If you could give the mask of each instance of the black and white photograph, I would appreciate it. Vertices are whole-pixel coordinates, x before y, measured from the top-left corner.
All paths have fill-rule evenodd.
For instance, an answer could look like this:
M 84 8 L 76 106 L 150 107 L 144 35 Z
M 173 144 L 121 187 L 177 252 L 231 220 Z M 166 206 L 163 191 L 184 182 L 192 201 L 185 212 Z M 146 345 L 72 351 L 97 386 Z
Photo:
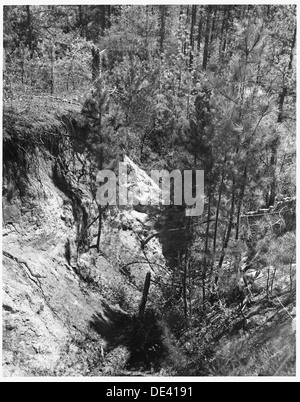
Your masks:
M 12 381 L 16 379 L 71 378 L 128 381 L 174 382 L 171 389 L 151 388 L 151 396 L 192 397 L 192 387 L 180 386 L 182 379 L 224 381 L 239 379 L 296 379 L 296 92 L 297 4 L 172 3 L 108 4 L 37 3 L 12 5 L 7 2 L 2 5 L 2 251 L 2 377 Z M 106 391 L 106 397 L 141 397 L 142 389 L 114 387 Z

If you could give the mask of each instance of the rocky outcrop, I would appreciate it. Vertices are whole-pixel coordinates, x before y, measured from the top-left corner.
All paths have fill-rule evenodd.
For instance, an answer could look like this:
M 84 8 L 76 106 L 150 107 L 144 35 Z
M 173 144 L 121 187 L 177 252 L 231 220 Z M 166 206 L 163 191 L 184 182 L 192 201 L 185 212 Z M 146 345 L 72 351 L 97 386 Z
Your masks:
M 142 251 L 141 241 L 152 233 L 153 225 L 147 214 L 147 208 L 111 207 L 105 210 L 99 254 L 94 247 L 98 232 L 97 207 L 87 182 L 80 181 L 75 172 L 58 170 L 53 157 L 47 152 L 36 151 L 34 166 L 30 167 L 25 176 L 17 178 L 6 174 L 4 178 L 3 221 L 3 375 L 9 376 L 74 375 L 105 375 L 105 358 L 111 351 L 114 322 L 130 323 L 132 312 L 137 312 L 146 273 L 150 270 L 153 277 L 160 277 L 165 270 L 165 263 L 158 239 L 154 237 Z M 150 178 L 127 157 L 131 172 L 129 183 L 138 187 L 143 195 L 153 184 Z M 151 285 L 156 297 L 160 290 Z M 79 247 L 83 237 L 85 242 L 83 250 Z M 126 360 L 126 350 L 123 351 L 122 359 Z

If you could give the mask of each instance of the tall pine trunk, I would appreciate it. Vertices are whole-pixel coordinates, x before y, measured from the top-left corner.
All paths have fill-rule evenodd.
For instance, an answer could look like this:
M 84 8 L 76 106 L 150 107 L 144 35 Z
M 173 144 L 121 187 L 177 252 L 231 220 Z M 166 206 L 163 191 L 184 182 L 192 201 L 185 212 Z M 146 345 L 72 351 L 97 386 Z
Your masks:
M 203 56 L 203 61 L 202 66 L 203 70 L 206 70 L 208 61 L 209 53 L 209 44 L 210 34 L 211 18 L 211 14 L 212 6 L 210 5 L 208 6 L 207 7 L 207 16 L 206 20 L 205 37 L 204 49 Z
M 166 30 L 166 16 L 167 6 L 165 5 L 161 5 L 159 6 L 160 16 L 160 44 L 159 42 L 160 49 L 160 53 L 163 53 L 164 49 L 164 45 Z
M 207 263 L 209 248 L 209 243 L 210 223 L 211 210 L 212 194 L 212 185 L 211 178 L 210 176 L 209 193 L 208 207 L 207 218 L 207 222 L 205 238 L 204 260 L 202 276 L 202 290 L 203 306 L 203 310 L 205 310 L 206 294 L 206 287 L 207 269 L 208 265 Z
M 52 42 L 50 51 L 51 53 L 51 67 L 50 84 L 50 89 L 51 95 L 53 95 L 55 90 L 55 74 L 54 70 L 55 56 L 55 50 L 54 46 L 55 46 L 53 42 Z
M 100 16 L 100 23 L 102 34 L 103 36 L 106 26 L 106 5 L 100 5 L 97 7 L 99 7 L 101 11 Z
M 202 29 L 203 23 L 202 7 L 200 4 L 199 20 L 198 25 L 197 42 L 197 49 L 199 53 L 201 46 Z
M 218 197 L 217 208 L 216 213 L 214 230 L 213 245 L 213 255 L 214 257 L 211 263 L 211 269 L 210 278 L 211 276 L 212 278 L 215 259 L 217 240 L 218 226 L 219 220 L 220 208 L 223 190 L 224 181 L 226 170 L 225 170 L 227 155 L 225 152 L 222 170 L 221 182 L 220 183 Z
M 236 195 L 235 194 L 236 188 L 235 179 L 233 179 L 232 188 L 231 206 L 230 211 L 229 219 L 224 241 L 223 243 L 222 252 L 219 262 L 218 266 L 218 270 L 216 274 L 215 280 L 215 284 L 217 285 L 219 280 L 219 274 L 222 268 L 223 263 L 225 255 L 225 251 L 228 245 L 230 239 L 233 223 L 235 207 L 235 199 Z
M 191 48 L 190 52 L 189 69 L 191 70 L 193 65 L 194 53 L 195 48 L 194 31 L 195 26 L 196 22 L 196 17 L 197 7 L 196 5 L 192 5 L 192 13 L 191 22 L 190 41 L 190 48 Z
M 32 29 L 32 23 L 30 6 L 28 5 L 26 5 L 27 21 L 27 27 L 28 31 L 27 38 L 28 45 L 30 52 L 30 57 L 32 60 L 33 56 L 33 46 Z
M 239 234 L 240 218 L 241 210 L 244 197 L 245 190 L 246 186 L 247 178 L 247 167 L 245 167 L 244 170 L 242 181 L 242 187 L 241 187 L 239 199 L 237 213 L 237 219 L 236 232 L 235 239 L 238 240 L 239 238 Z
M 271 153 L 270 164 L 272 177 L 272 181 L 270 187 L 270 192 L 267 198 L 267 207 L 275 205 L 276 189 L 277 186 L 276 179 L 277 152 L 280 141 L 278 134 L 272 142 L 271 147 Z M 283 112 L 283 108 L 284 104 L 288 91 L 287 85 L 284 84 L 279 95 L 278 100 L 278 112 L 277 123 L 282 123 L 284 117 Z M 292 68 L 293 58 L 294 54 L 294 50 L 296 42 L 296 27 L 294 30 L 293 36 L 290 53 L 288 68 L 289 72 Z
M 100 53 L 98 48 L 92 47 L 92 80 L 94 81 L 99 77 L 100 71 Z
M 218 10 L 217 6 L 214 6 L 214 11 L 212 19 L 212 23 L 210 36 L 209 43 L 209 56 L 211 51 L 213 42 L 216 35 L 217 25 L 216 23 L 217 19 L 217 14 Z
M 143 292 L 142 299 L 139 308 L 139 312 L 138 316 L 140 320 L 143 320 L 144 316 L 145 310 L 146 305 L 149 292 L 150 285 L 151 279 L 151 274 L 149 271 L 146 275 Z
M 188 310 L 187 291 L 187 279 L 188 261 L 188 250 L 186 250 L 184 263 L 183 272 L 182 282 L 183 286 L 183 297 L 184 311 L 184 315 L 186 321 L 188 317 Z
M 223 61 L 225 55 L 227 43 L 227 38 L 229 25 L 230 11 L 230 7 L 232 6 L 227 5 L 226 6 L 224 9 L 223 20 L 222 24 L 221 33 L 220 38 L 221 36 L 220 45 L 220 52 L 219 50 L 220 56 L 219 55 L 220 61 Z
M 186 242 L 185 251 L 184 262 L 182 280 L 182 288 L 183 292 L 182 293 L 184 308 L 184 314 L 186 321 L 188 317 L 188 301 L 187 296 L 188 276 L 189 256 L 189 247 L 188 240 Z M 191 217 L 188 217 L 187 226 L 186 231 L 187 229 L 187 236 L 189 240 L 191 234 L 192 227 L 191 222 Z
M 99 120 L 99 124 L 98 128 L 99 132 L 99 138 L 100 152 L 98 166 L 99 170 L 102 171 L 103 169 L 104 158 L 103 147 L 102 125 L 102 116 L 100 112 Z M 96 247 L 98 254 L 100 251 L 100 247 L 102 228 L 102 215 L 103 213 L 101 204 L 100 206 L 99 204 L 98 209 L 99 216 L 98 227 L 97 240 Z
M 78 7 L 79 21 L 78 21 L 80 29 L 80 37 L 81 35 L 84 39 L 86 35 L 86 33 L 84 28 L 83 13 L 83 7 L 82 5 L 78 5 Z

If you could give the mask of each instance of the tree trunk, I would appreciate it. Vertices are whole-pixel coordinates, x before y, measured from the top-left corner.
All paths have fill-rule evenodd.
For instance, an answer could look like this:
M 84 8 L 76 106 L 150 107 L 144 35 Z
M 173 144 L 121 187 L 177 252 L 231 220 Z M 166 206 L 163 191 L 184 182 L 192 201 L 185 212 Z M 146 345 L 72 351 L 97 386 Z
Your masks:
M 271 284 L 271 290 L 270 292 L 272 296 L 274 283 L 275 282 L 276 270 L 277 270 L 275 266 L 274 268 Z
M 183 47 L 183 53 L 186 57 L 187 53 L 187 39 L 188 23 L 189 9 L 189 5 L 186 6 L 186 11 L 185 28 L 184 32 Z
M 272 181 L 270 187 L 270 192 L 268 197 L 268 202 L 267 207 L 274 205 L 275 201 L 277 183 L 276 182 L 276 173 L 277 155 L 277 151 L 279 143 L 279 135 L 274 140 L 271 145 L 271 157 L 270 164 L 272 175 Z M 283 110 L 284 102 L 287 95 L 288 90 L 286 85 L 284 85 L 279 95 L 278 102 L 278 112 L 277 123 L 282 123 L 284 117 Z M 296 29 L 295 27 L 291 46 L 290 57 L 288 66 L 288 70 L 292 69 L 293 58 L 295 45 L 296 41 Z
M 202 28 L 203 22 L 202 10 L 202 6 L 200 4 L 199 21 L 198 26 L 197 43 L 197 50 L 200 51 L 201 43 Z
M 145 41 L 146 57 L 146 61 L 148 61 L 150 57 L 149 48 L 149 5 L 146 5 L 146 25 L 145 29 L 146 33 L 145 34 Z
M 269 297 L 269 291 L 270 275 L 270 268 L 268 265 L 267 274 L 267 278 L 266 289 L 266 293 L 268 299 Z
M 102 34 L 103 36 L 106 26 L 106 5 L 99 5 L 98 8 L 99 6 L 101 11 L 100 18 L 100 22 Z
M 99 170 L 102 171 L 103 169 L 104 156 L 103 153 L 103 138 L 101 130 L 102 130 L 102 116 L 100 112 L 98 127 L 95 129 L 99 130 L 99 138 L 100 152 L 98 166 Z M 98 254 L 100 251 L 100 245 L 102 229 L 102 215 L 103 211 L 102 210 L 102 206 L 99 205 L 98 208 L 99 217 L 98 228 L 97 240 L 96 247 Z
M 217 6 L 213 6 L 215 7 L 214 10 L 212 21 L 212 25 L 210 37 L 209 43 L 210 41 L 210 47 L 209 45 L 210 49 L 211 49 L 214 38 L 216 34 L 215 30 L 216 26 L 217 12 L 218 11 Z
M 188 273 L 189 287 L 189 315 L 191 318 L 192 314 L 192 288 L 191 271 L 191 265 L 189 261 L 188 269 Z
M 21 83 L 24 84 L 25 70 L 25 49 L 23 44 L 21 42 L 20 46 L 21 56 Z M 32 84 L 32 77 L 31 79 L 31 86 Z
M 55 75 L 54 70 L 55 54 L 54 45 L 52 42 L 50 51 L 51 53 L 51 68 L 50 85 L 50 90 L 52 95 L 54 94 L 55 86 Z
M 165 5 L 161 5 L 159 6 L 160 14 L 160 53 L 163 53 L 164 49 L 165 31 L 165 26 L 166 16 L 167 6 Z
M 205 31 L 205 39 L 203 57 L 203 61 L 202 66 L 203 70 L 206 70 L 208 61 L 209 49 L 208 50 L 209 44 L 210 33 L 211 17 L 211 11 L 212 7 L 210 4 L 207 8 L 206 28 Z
M 282 122 L 283 118 L 283 107 L 286 95 L 287 95 L 287 87 L 288 86 L 284 85 L 280 94 L 279 93 L 278 106 L 278 115 L 277 122 L 280 123 Z M 292 65 L 294 53 L 294 50 L 296 42 L 296 29 L 295 27 L 294 32 L 291 47 L 289 62 L 288 66 L 288 70 L 290 70 L 292 69 Z
M 222 254 L 220 258 L 218 267 L 218 271 L 215 278 L 215 283 L 217 286 L 218 282 L 220 269 L 221 270 L 225 255 L 225 249 L 227 248 L 230 238 L 233 222 L 234 213 L 235 205 L 235 180 L 233 180 L 232 189 L 231 207 L 230 212 L 229 222 L 222 249 Z
M 209 195 L 208 207 L 207 218 L 207 222 L 205 238 L 204 262 L 203 266 L 202 279 L 202 288 L 203 306 L 204 311 L 205 309 L 206 294 L 205 290 L 207 271 L 207 259 L 209 248 L 209 241 L 210 221 L 211 209 L 212 187 L 211 182 L 211 178 L 210 176 Z
M 219 217 L 221 201 L 222 196 L 223 186 L 225 175 L 225 167 L 227 155 L 225 154 L 223 164 L 221 180 L 219 188 L 218 200 L 216 213 L 215 222 L 214 234 L 213 243 L 213 253 L 214 257 L 212 262 L 211 265 L 211 271 L 210 275 L 212 278 L 213 273 L 213 269 L 215 257 L 216 249 L 217 236 L 218 226 Z
M 275 136 L 277 137 L 272 141 L 271 148 L 270 169 L 271 167 L 272 181 L 270 187 L 270 191 L 267 197 L 267 203 L 266 207 L 268 208 L 275 205 L 276 189 L 276 175 L 277 155 L 277 151 L 280 139 L 279 136 Z
M 83 18 L 83 8 L 82 10 L 83 6 L 82 5 L 78 5 L 79 21 L 80 33 L 80 37 L 81 35 L 84 39 L 85 35 L 84 25 Z
M 143 292 L 142 298 L 139 309 L 139 313 L 138 316 L 140 320 L 143 320 L 145 311 L 146 304 L 149 292 L 151 278 L 151 274 L 149 271 L 146 275 Z
M 101 231 L 102 233 L 102 210 L 101 206 L 98 206 L 98 212 L 99 216 L 98 225 L 97 242 L 96 245 L 97 253 L 101 252 L 100 251 Z
M 107 17 L 106 23 L 106 27 L 109 29 L 111 26 L 111 20 L 112 6 L 110 5 L 106 5 Z
M 235 239 L 238 240 L 239 236 L 239 229 L 240 219 L 241 209 L 243 201 L 247 178 L 247 167 L 245 167 L 244 170 L 242 181 L 242 187 L 241 187 L 239 200 L 237 214 L 237 219 L 236 234 Z
M 30 6 L 28 5 L 26 5 L 27 20 L 28 32 L 27 39 L 28 45 L 30 52 L 30 57 L 32 60 L 33 56 L 33 45 L 32 30 L 32 26 L 31 15 Z
M 224 12 L 222 28 L 221 33 L 220 54 L 220 59 L 223 60 L 225 54 L 227 42 L 228 29 L 229 25 L 230 9 L 231 6 L 227 5 L 225 6 Z
M 218 221 L 220 209 L 221 200 L 222 194 L 223 186 L 225 175 L 225 167 L 227 155 L 225 154 L 223 163 L 223 167 L 221 180 L 219 188 L 218 201 L 216 214 L 215 225 L 214 236 L 213 245 L 213 249 L 215 253 L 216 247 L 217 231 Z
M 183 292 L 184 313 L 185 319 L 189 318 L 188 317 L 188 310 L 187 291 L 187 280 L 188 274 L 189 256 L 189 252 L 188 241 L 186 242 L 185 253 L 184 264 L 183 269 L 184 269 L 182 278 Z M 186 230 L 188 235 L 186 236 L 190 237 L 191 232 L 191 218 L 189 217 L 187 222 L 187 226 Z
M 290 292 L 294 291 L 293 290 L 293 267 L 294 255 L 290 262 L 289 272 L 290 280 Z
M 92 80 L 94 81 L 99 77 L 100 71 L 100 56 L 99 49 L 94 49 L 96 48 L 92 47 Z
M 196 15 L 197 7 L 196 5 L 192 5 L 192 13 L 191 22 L 190 41 L 190 49 L 191 47 L 190 54 L 189 69 L 191 70 L 193 65 L 194 51 L 194 41 L 195 43 L 194 36 L 194 29 L 196 21 Z
M 185 320 L 187 320 L 188 314 L 187 294 L 187 274 L 188 256 L 188 252 L 186 251 L 185 259 L 184 264 L 184 270 L 182 279 L 183 289 L 183 298 L 184 310 L 184 314 Z

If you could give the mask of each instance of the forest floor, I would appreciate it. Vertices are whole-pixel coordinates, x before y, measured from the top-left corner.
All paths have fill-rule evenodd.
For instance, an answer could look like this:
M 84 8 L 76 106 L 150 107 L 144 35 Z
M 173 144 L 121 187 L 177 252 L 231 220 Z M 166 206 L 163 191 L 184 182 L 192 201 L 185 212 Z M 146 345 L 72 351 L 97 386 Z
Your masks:
M 151 365 L 146 356 L 139 355 L 137 341 L 138 333 L 142 326 L 142 323 L 138 321 L 133 317 L 121 310 L 117 310 L 112 308 L 106 304 L 104 312 L 96 314 L 91 322 L 91 327 L 100 335 L 104 338 L 106 342 L 105 353 L 102 364 L 101 371 L 102 375 L 107 376 L 150 376 L 159 375 L 159 371 L 155 372 Z
M 188 327 L 186 332 L 190 331 L 189 337 L 183 342 L 184 336 L 177 344 L 174 338 L 167 339 L 167 333 L 163 331 L 160 323 L 152 313 L 146 314 L 144 322 L 139 321 L 124 311 L 113 308 L 108 305 L 104 305 L 104 310 L 96 314 L 91 323 L 91 327 L 106 341 L 105 352 L 102 357 L 100 372 L 104 376 L 212 376 L 216 377 L 229 376 L 295 376 L 295 311 L 293 298 L 289 292 L 284 292 L 268 298 L 264 295 L 255 296 L 252 303 L 242 313 L 236 308 L 226 312 L 216 309 L 214 314 L 210 314 L 208 320 L 202 327 L 201 333 Z M 193 344 L 194 350 L 187 351 L 187 344 Z M 98 366 L 96 375 L 100 375 Z
M 198 350 L 197 358 L 192 358 L 186 370 L 194 375 L 215 376 L 295 376 L 296 341 L 295 332 L 295 294 L 288 290 L 269 297 L 264 294 L 256 295 L 250 304 L 242 312 L 239 306 L 221 309 L 217 312 L 213 310 L 201 332 L 196 333 L 194 343 L 203 344 Z M 199 356 L 203 356 L 204 364 L 200 364 Z

